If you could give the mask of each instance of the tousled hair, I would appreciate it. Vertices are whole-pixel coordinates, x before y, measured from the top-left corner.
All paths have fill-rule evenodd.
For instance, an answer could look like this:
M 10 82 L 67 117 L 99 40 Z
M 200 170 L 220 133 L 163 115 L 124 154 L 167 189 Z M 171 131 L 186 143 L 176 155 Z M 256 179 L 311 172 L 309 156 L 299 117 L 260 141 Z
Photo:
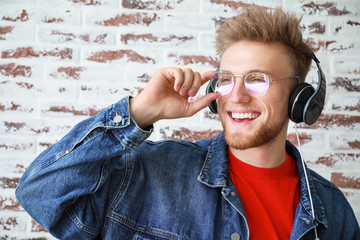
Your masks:
M 312 50 L 310 45 L 303 40 L 301 31 L 299 26 L 301 19 L 294 14 L 286 13 L 280 8 L 269 10 L 263 7 L 249 7 L 244 9 L 240 14 L 225 21 L 217 31 L 216 38 L 216 46 L 217 52 L 221 57 L 224 52 L 232 43 L 243 40 L 259 42 L 281 44 L 289 54 L 295 73 L 299 78 L 300 82 L 304 82 L 312 61 Z

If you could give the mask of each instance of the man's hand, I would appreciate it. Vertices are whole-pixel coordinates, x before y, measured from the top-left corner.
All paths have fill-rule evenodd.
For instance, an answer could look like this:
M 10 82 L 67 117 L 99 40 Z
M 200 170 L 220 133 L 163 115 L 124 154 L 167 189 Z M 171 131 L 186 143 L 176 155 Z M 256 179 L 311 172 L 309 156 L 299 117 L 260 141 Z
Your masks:
M 214 71 L 205 72 L 203 75 L 198 72 L 194 72 L 192 69 L 170 68 L 165 68 L 160 70 L 155 74 L 142 92 L 137 97 L 130 99 L 130 109 L 131 115 L 140 128 L 144 128 L 162 119 L 172 119 L 185 117 L 189 117 L 193 115 L 210 104 L 210 102 L 216 99 L 219 95 L 215 93 L 208 94 L 190 103 L 187 99 L 196 95 L 202 85 L 210 79 Z

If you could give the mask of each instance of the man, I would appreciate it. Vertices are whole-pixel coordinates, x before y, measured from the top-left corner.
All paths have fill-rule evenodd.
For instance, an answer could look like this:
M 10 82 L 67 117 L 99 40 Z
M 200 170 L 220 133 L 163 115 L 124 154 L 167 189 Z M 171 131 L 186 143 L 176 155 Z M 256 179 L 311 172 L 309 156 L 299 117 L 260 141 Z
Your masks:
M 360 239 L 359 225 L 349 204 L 339 189 L 313 171 L 302 167 L 302 161 L 299 153 L 291 143 L 286 142 L 289 98 L 299 81 L 304 82 L 312 60 L 312 51 L 302 40 L 297 18 L 280 10 L 268 11 L 261 8 L 250 8 L 222 25 L 217 34 L 217 49 L 221 58 L 219 70 L 201 74 L 190 69 L 166 68 L 157 72 L 143 91 L 135 98 L 125 98 L 105 109 L 97 115 L 78 124 L 64 138 L 41 154 L 24 173 L 17 190 L 17 198 L 31 216 L 55 236 L 62 239 L 275 239 Z M 224 130 L 216 138 L 193 143 L 185 141 L 146 141 L 152 130 L 153 123 L 161 119 L 189 117 L 215 101 Z M 213 90 L 218 93 L 209 93 L 193 103 L 187 99 L 196 95 L 201 85 L 207 82 L 215 74 Z

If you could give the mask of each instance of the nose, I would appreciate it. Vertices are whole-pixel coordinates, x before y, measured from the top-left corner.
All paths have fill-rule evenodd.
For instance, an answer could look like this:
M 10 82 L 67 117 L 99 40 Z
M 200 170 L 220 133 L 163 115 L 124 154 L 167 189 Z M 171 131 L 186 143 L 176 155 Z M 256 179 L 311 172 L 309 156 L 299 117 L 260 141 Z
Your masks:
M 234 87 L 230 93 L 231 95 L 230 100 L 235 103 L 244 102 L 248 102 L 251 100 L 251 96 L 247 91 L 245 87 L 244 80 L 244 76 L 240 75 L 236 75 L 235 78 L 235 80 Z M 238 77 L 238 81 L 236 81 L 237 79 Z

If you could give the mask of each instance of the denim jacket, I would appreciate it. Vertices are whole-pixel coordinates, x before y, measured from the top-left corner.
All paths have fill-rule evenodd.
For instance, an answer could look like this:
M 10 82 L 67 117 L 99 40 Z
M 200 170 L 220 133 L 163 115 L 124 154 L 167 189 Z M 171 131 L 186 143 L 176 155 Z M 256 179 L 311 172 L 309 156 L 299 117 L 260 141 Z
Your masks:
M 15 195 L 21 204 L 31 216 L 58 239 L 107 239 L 111 240 L 152 239 L 195 240 L 248 239 L 250 234 L 243 207 L 236 190 L 229 177 L 227 166 L 227 146 L 222 132 L 214 139 L 195 142 L 166 140 L 157 142 L 146 141 L 152 130 L 141 130 L 132 119 L 129 113 L 129 98 L 125 98 L 92 117 L 79 123 L 62 139 L 39 155 L 28 168 L 21 179 Z M 360 239 L 359 225 L 349 204 L 340 190 L 334 185 L 311 170 L 307 169 L 314 206 L 316 219 L 312 218 L 310 202 L 299 153 L 291 143 L 287 142 L 286 151 L 296 160 L 300 177 L 301 198 L 297 208 L 290 239 L 315 239 L 314 228 L 316 227 L 320 240 L 342 239 Z

